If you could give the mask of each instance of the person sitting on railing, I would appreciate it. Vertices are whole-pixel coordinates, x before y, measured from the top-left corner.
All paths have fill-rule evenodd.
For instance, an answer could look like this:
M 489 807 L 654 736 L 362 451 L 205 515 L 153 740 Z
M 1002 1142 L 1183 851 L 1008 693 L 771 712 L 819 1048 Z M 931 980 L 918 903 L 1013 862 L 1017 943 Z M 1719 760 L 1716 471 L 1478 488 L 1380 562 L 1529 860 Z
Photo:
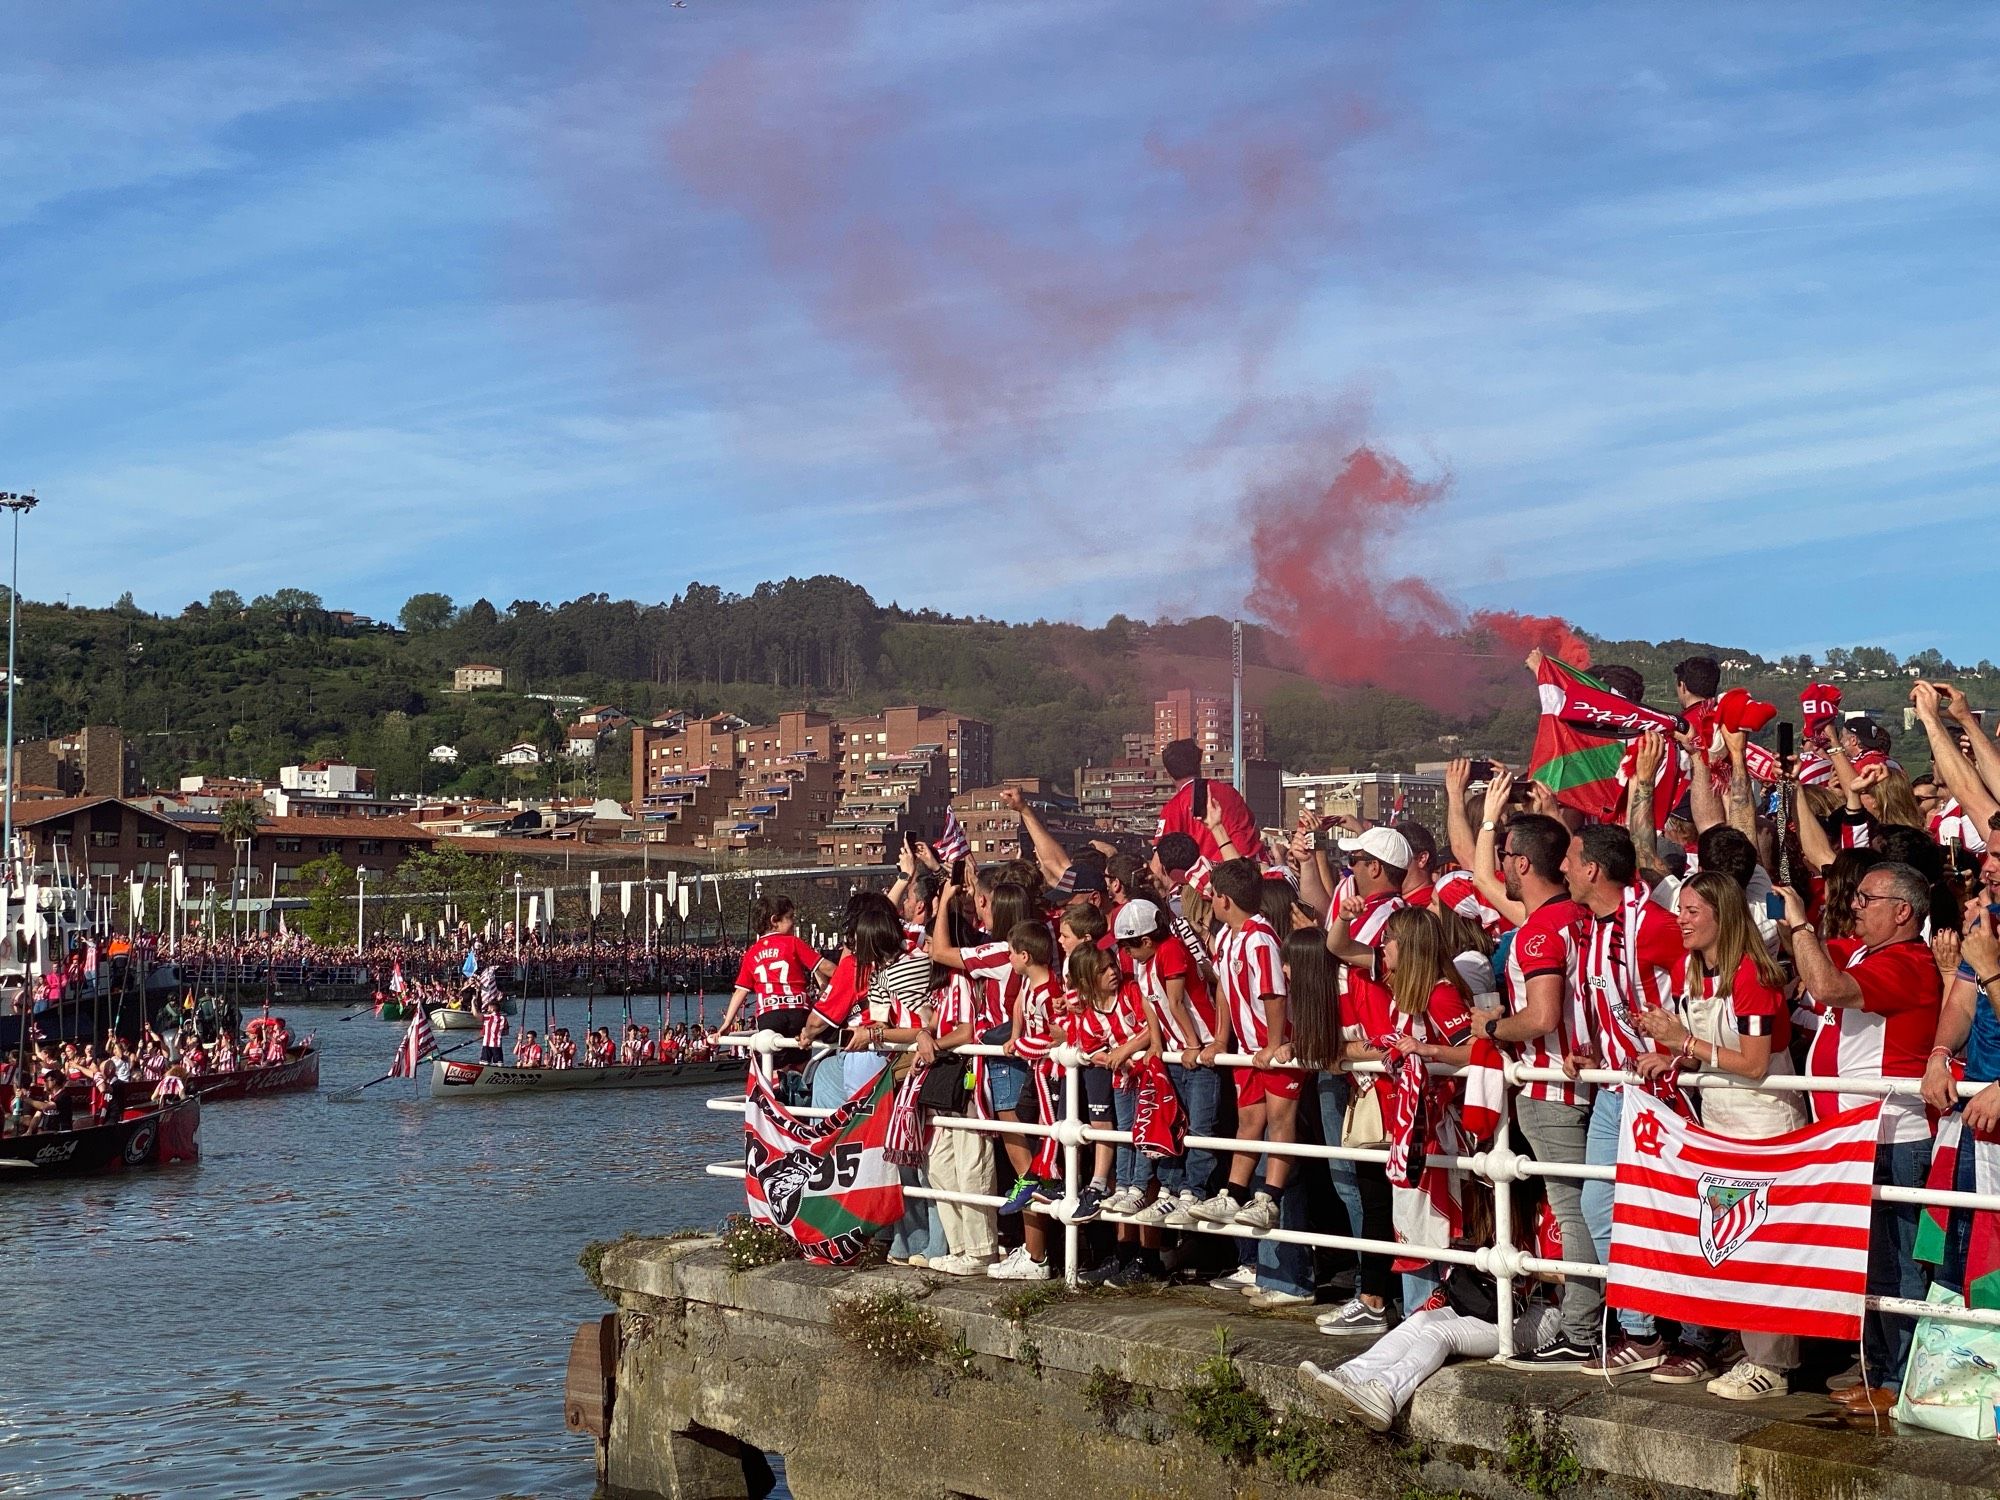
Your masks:
M 1222 1002 L 1218 1007 L 1218 1036 L 1202 1050 L 1199 1061 L 1208 1065 L 1236 1039 L 1253 1055 L 1252 1065 L 1236 1072 L 1239 1138 L 1252 1142 L 1292 1142 L 1302 1075 L 1281 1065 L 1290 1061 L 1286 1024 L 1286 994 L 1279 937 L 1262 913 L 1264 877 L 1254 859 L 1236 859 L 1216 867 L 1209 879 L 1211 905 L 1225 928 L 1217 950 L 1217 968 Z M 1279 1214 L 1276 1198 L 1289 1178 L 1289 1157 L 1271 1154 L 1262 1189 L 1252 1193 L 1251 1184 L 1261 1152 L 1236 1151 L 1225 1187 L 1190 1211 L 1201 1221 L 1267 1230 L 1276 1227 Z
M 757 896 L 752 915 L 760 935 L 745 952 L 719 1030 L 728 1035 L 747 1001 L 754 999 L 754 1029 L 768 1029 L 787 1036 L 799 1036 L 809 1015 L 811 983 L 827 983 L 835 965 L 796 936 L 795 906 L 789 897 L 776 893 Z
M 1827 1010 L 1807 1056 L 1805 1071 L 1811 1077 L 1878 1076 L 1919 1078 L 1925 1072 L 1941 1009 L 1942 978 L 1930 948 L 1919 936 L 1930 909 L 1930 884 L 1919 870 L 1893 861 L 1868 870 L 1854 897 L 1856 939 L 1823 943 L 1808 920 L 1805 903 L 1794 889 L 1780 890 L 1798 979 Z M 1864 1318 L 1863 1355 L 1867 1380 L 1834 1393 L 1833 1400 L 1858 1414 L 1886 1413 L 1896 1401 L 1913 1331 L 1910 1319 L 1871 1311 Z M 1918 1210 L 1914 1205 L 1876 1202 L 1872 1217 L 1867 1288 L 1870 1295 L 1923 1299 L 1925 1276 L 1913 1256 Z M 1919 1096 L 1891 1094 L 1882 1100 L 1875 1175 L 1878 1185 L 1920 1187 L 1928 1174 L 1931 1132 Z M 1813 1113 L 1820 1118 L 1868 1104 L 1873 1096 L 1856 1094 L 1813 1095 Z
M 1791 1073 L 1786 979 L 1752 923 L 1736 882 L 1714 871 L 1702 871 L 1680 886 L 1678 924 L 1685 952 L 1675 966 L 1669 1008 L 1643 1011 L 1634 1017 L 1638 1030 L 1665 1050 L 1640 1052 L 1631 1064 L 1646 1079 L 1670 1077 L 1677 1071 L 1723 1073 L 1755 1082 Z M 1798 1340 L 1793 1337 L 1742 1331 L 1743 1360 L 1717 1376 L 1714 1354 L 1723 1341 L 1719 1332 L 1682 1324 L 1680 1345 L 1653 1370 L 1652 1380 L 1668 1385 L 1706 1381 L 1710 1394 L 1744 1402 L 1787 1394 L 1789 1371 L 1798 1364 Z M 1806 1122 L 1804 1095 L 1774 1091 L 1719 1088 L 1699 1091 L 1698 1107 L 1704 1127 L 1738 1139 L 1768 1139 L 1802 1127 Z

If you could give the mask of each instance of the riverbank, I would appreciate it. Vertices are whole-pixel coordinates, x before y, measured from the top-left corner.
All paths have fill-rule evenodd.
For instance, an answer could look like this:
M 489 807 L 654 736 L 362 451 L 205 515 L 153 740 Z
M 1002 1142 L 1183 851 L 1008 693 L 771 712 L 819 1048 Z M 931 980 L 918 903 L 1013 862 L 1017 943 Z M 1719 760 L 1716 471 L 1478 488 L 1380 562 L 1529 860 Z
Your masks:
M 1478 1362 L 1448 1366 L 1421 1389 L 1398 1433 L 1384 1439 L 1350 1424 L 1297 1373 L 1300 1359 L 1337 1360 L 1366 1343 L 1319 1336 L 1306 1309 L 1256 1313 L 1220 1292 L 1068 1294 L 1058 1285 L 966 1281 L 886 1266 L 844 1271 L 789 1262 L 736 1272 L 716 1239 L 626 1241 L 605 1249 L 597 1277 L 619 1310 L 615 1397 L 600 1454 L 609 1495 L 721 1500 L 748 1494 L 739 1448 L 783 1455 L 790 1489 L 803 1500 L 996 1500 L 1056 1494 L 1412 1497 L 1602 1495 L 1820 1500 L 1832 1495 L 1890 1500 L 1988 1500 L 2000 1486 L 2000 1461 L 1990 1446 L 1890 1427 L 1883 1436 L 1840 1425 L 1820 1395 L 1729 1406 L 1699 1392 L 1628 1380 L 1613 1387 L 1576 1375 L 1525 1376 Z

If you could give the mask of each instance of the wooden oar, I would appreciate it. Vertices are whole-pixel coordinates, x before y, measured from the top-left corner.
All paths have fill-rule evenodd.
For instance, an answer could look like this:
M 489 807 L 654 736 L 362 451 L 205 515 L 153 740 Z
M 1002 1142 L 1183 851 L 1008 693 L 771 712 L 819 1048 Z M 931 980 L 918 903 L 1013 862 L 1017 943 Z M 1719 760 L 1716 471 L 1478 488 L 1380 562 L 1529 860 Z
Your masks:
M 351 1102 L 366 1090 L 399 1075 L 393 1070 L 355 1088 L 338 1092 L 329 1092 L 326 1096 L 328 1102 Z M 475 1044 L 476 1038 L 449 1049 L 435 1053 L 427 1061 L 449 1056 Z

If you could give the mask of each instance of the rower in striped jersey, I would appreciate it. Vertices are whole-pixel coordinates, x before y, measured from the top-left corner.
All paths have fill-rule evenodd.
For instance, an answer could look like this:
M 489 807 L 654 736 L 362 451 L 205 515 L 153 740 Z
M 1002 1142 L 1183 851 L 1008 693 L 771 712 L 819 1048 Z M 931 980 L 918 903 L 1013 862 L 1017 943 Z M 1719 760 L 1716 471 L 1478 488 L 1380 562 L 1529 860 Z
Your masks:
M 492 1002 L 488 1001 L 481 1008 L 481 1062 L 498 1064 L 504 1062 L 503 1042 L 508 1030 L 507 1019 Z

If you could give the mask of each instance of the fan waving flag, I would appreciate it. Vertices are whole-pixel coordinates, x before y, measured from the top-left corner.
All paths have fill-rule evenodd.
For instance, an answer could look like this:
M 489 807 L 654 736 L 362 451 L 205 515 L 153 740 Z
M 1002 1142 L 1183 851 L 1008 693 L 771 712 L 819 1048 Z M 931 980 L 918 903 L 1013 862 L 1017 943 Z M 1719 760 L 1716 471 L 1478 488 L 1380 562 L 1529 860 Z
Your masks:
M 815 1263 L 839 1265 L 854 1262 L 873 1239 L 902 1215 L 903 1197 L 900 1173 L 884 1156 L 896 1089 L 893 1069 L 886 1068 L 830 1115 L 820 1120 L 801 1120 L 779 1101 L 770 1083 L 754 1064 L 748 1073 L 745 1114 L 747 1207 L 752 1218 L 785 1230 Z
M 1630 771 L 1627 742 L 1650 729 L 1673 735 L 1673 717 L 1622 697 L 1599 681 L 1553 657 L 1545 656 L 1536 670 L 1541 712 L 1530 760 L 1530 777 L 1548 787 L 1562 803 L 1594 818 L 1615 822 L 1622 817 Z M 1655 796 L 1655 822 L 1660 825 L 1679 799 L 1678 752 L 1665 758 Z
M 1606 1298 L 1610 1306 L 1712 1327 L 1853 1341 L 1859 1339 L 1865 1303 L 1878 1102 L 1780 1137 L 1744 1141 L 1718 1135 L 1687 1122 L 1650 1095 L 1627 1089 L 1618 1153 Z
M 421 1064 L 438 1052 L 435 1036 L 425 1006 L 419 1002 L 415 1007 L 390 1073 L 390 1077 L 413 1077 Z
M 947 864 L 968 856 L 970 852 L 969 841 L 954 811 L 947 808 L 942 832 L 933 845 L 933 849 L 938 858 Z

